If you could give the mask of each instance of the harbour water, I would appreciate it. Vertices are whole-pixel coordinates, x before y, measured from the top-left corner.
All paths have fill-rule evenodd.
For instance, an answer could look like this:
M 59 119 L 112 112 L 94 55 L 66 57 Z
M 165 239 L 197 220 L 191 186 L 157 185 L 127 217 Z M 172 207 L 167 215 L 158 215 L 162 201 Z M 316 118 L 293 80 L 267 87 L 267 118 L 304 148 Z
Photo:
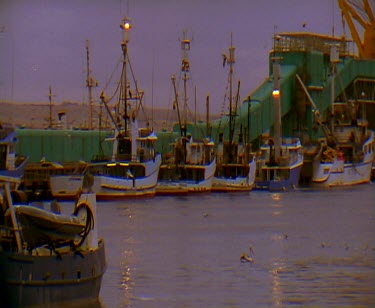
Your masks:
M 100 295 L 101 307 L 283 307 L 287 306 L 320 307 L 336 306 L 343 307 L 375 307 L 375 183 L 350 188 L 321 190 L 299 189 L 290 192 L 276 193 L 254 191 L 244 194 L 211 194 L 177 197 L 160 197 L 127 201 L 98 203 L 98 224 L 100 236 L 105 239 L 108 267 L 104 277 Z M 241 263 L 240 258 L 242 253 L 249 254 L 250 245 L 255 253 L 254 263 Z

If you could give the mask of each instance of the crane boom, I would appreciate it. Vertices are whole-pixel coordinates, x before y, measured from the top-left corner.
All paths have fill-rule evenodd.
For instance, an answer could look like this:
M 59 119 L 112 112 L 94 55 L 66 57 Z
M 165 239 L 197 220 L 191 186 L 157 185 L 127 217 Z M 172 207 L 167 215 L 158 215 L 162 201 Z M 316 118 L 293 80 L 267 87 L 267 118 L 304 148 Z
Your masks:
M 362 0 L 363 6 L 357 5 L 353 6 L 353 4 L 347 0 L 338 0 L 338 3 L 343 16 L 347 22 L 353 39 L 357 45 L 360 58 L 369 59 L 375 59 L 375 19 L 373 9 L 369 4 L 368 0 Z M 363 43 L 358 32 L 354 24 L 353 19 L 357 21 L 362 27 L 364 31 Z M 364 18 L 365 15 L 368 18 Z

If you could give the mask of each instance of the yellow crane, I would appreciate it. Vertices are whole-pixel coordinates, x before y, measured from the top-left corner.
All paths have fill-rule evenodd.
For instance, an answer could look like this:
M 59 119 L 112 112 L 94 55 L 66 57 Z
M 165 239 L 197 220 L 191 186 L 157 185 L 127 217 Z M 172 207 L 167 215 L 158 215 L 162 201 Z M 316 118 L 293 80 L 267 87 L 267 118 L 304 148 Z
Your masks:
M 365 59 L 375 59 L 375 19 L 373 10 L 375 10 L 374 4 L 370 5 L 369 0 L 356 1 L 354 0 L 338 0 L 338 4 L 340 8 L 342 15 L 346 20 L 350 30 L 352 37 L 358 48 L 359 57 Z M 363 30 L 363 43 L 361 40 L 360 36 L 354 23 L 354 19 L 362 26 Z M 362 2 L 362 5 L 359 3 Z

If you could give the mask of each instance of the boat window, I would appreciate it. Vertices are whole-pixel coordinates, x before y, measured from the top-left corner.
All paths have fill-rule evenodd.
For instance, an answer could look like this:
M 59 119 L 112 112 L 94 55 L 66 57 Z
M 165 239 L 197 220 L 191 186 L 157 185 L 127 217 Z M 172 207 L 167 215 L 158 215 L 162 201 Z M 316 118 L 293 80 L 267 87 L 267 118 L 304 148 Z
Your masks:
M 0 145 L 0 170 L 5 170 L 6 168 L 6 148 L 7 150 L 6 146 L 2 145 Z
M 118 146 L 118 154 L 131 154 L 131 141 L 128 139 L 119 139 Z

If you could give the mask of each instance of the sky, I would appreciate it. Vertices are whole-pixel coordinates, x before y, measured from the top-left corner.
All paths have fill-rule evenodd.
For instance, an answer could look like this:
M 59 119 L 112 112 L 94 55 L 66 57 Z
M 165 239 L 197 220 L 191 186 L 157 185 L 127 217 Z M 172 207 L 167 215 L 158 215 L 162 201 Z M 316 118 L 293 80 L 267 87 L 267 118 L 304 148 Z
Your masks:
M 189 54 L 191 74 L 189 101 L 193 105 L 193 90 L 196 86 L 198 111 L 204 112 L 206 95 L 210 95 L 210 109 L 212 113 L 221 113 L 224 107 L 224 97 L 229 68 L 223 68 L 221 55 L 229 49 L 231 32 L 236 49 L 235 80 L 241 80 L 240 98 L 244 99 L 251 92 L 268 76 L 268 54 L 272 46 L 272 38 L 275 32 L 287 32 L 302 31 L 331 34 L 333 28 L 335 36 L 341 36 L 343 32 L 340 11 L 336 0 L 156 0 L 0 0 L 0 100 L 19 102 L 48 102 L 49 85 L 53 86 L 54 102 L 59 103 L 67 101 L 87 103 L 86 72 L 86 39 L 90 42 L 90 60 L 91 74 L 100 84 L 94 91 L 94 100 L 98 101 L 102 89 L 109 97 L 120 72 L 115 70 L 121 58 L 121 47 L 122 31 L 119 25 L 125 16 L 131 18 L 132 25 L 129 44 L 129 55 L 139 87 L 145 91 L 145 104 L 149 106 L 170 108 L 173 97 L 171 77 L 174 73 L 178 78 L 181 62 L 180 38 L 184 29 L 192 40 Z

